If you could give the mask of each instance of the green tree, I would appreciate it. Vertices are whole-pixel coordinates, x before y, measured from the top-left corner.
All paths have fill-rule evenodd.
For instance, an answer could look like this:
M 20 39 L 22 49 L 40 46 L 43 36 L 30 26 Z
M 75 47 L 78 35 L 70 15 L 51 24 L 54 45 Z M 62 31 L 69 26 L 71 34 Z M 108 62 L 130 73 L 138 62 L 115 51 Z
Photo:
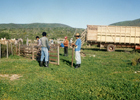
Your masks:
M 9 33 L 5 33 L 4 32 L 0 33 L 0 39 L 3 38 L 10 39 L 10 37 Z

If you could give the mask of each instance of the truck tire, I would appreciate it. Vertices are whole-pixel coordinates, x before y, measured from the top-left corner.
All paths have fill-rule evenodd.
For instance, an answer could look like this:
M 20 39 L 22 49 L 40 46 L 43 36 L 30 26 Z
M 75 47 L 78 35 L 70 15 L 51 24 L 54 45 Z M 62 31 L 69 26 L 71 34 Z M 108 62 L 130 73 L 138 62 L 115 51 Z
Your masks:
M 138 63 L 140 63 L 140 57 L 138 60 Z
M 107 51 L 110 52 L 116 51 L 115 50 L 115 45 L 111 44 L 110 43 L 107 47 Z

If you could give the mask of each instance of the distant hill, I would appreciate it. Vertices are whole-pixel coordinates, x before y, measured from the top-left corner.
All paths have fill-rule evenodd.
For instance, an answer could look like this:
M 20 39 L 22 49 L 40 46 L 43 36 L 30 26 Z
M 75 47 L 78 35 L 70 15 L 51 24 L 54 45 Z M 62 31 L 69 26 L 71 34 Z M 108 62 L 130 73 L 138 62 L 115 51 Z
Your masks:
M 4 29 L 11 28 L 9 29 L 13 28 L 17 29 L 18 28 L 48 28 L 61 27 L 70 27 L 70 26 L 62 24 L 54 23 L 39 23 L 25 24 L 17 24 L 12 23 L 8 24 L 0 24 L 0 29 Z
M 120 26 L 140 26 L 140 19 L 135 19 L 137 20 L 128 21 L 124 21 L 111 24 L 109 25 Z

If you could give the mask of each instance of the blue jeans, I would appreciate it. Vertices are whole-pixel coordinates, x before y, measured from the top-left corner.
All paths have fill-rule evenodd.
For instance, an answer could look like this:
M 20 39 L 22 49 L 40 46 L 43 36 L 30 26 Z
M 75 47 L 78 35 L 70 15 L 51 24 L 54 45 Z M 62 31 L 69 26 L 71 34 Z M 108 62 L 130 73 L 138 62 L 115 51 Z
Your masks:
M 48 48 L 44 47 L 42 47 L 41 50 L 41 60 L 42 62 L 45 56 L 45 61 L 48 61 Z
M 76 64 L 81 64 L 81 60 L 80 51 L 75 51 L 75 56 Z

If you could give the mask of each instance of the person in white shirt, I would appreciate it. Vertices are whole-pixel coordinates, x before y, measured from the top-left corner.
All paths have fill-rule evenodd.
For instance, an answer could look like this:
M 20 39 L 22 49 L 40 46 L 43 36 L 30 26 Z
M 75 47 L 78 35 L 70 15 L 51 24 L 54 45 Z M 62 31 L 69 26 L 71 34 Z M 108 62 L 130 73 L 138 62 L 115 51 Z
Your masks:
M 51 39 L 51 44 L 55 44 L 53 42 L 53 39 Z
M 73 38 L 71 38 L 69 43 L 70 45 L 71 47 L 71 45 L 73 41 L 72 42 Z
M 41 46 L 41 42 L 38 35 L 37 37 L 36 35 L 37 42 L 37 46 Z

